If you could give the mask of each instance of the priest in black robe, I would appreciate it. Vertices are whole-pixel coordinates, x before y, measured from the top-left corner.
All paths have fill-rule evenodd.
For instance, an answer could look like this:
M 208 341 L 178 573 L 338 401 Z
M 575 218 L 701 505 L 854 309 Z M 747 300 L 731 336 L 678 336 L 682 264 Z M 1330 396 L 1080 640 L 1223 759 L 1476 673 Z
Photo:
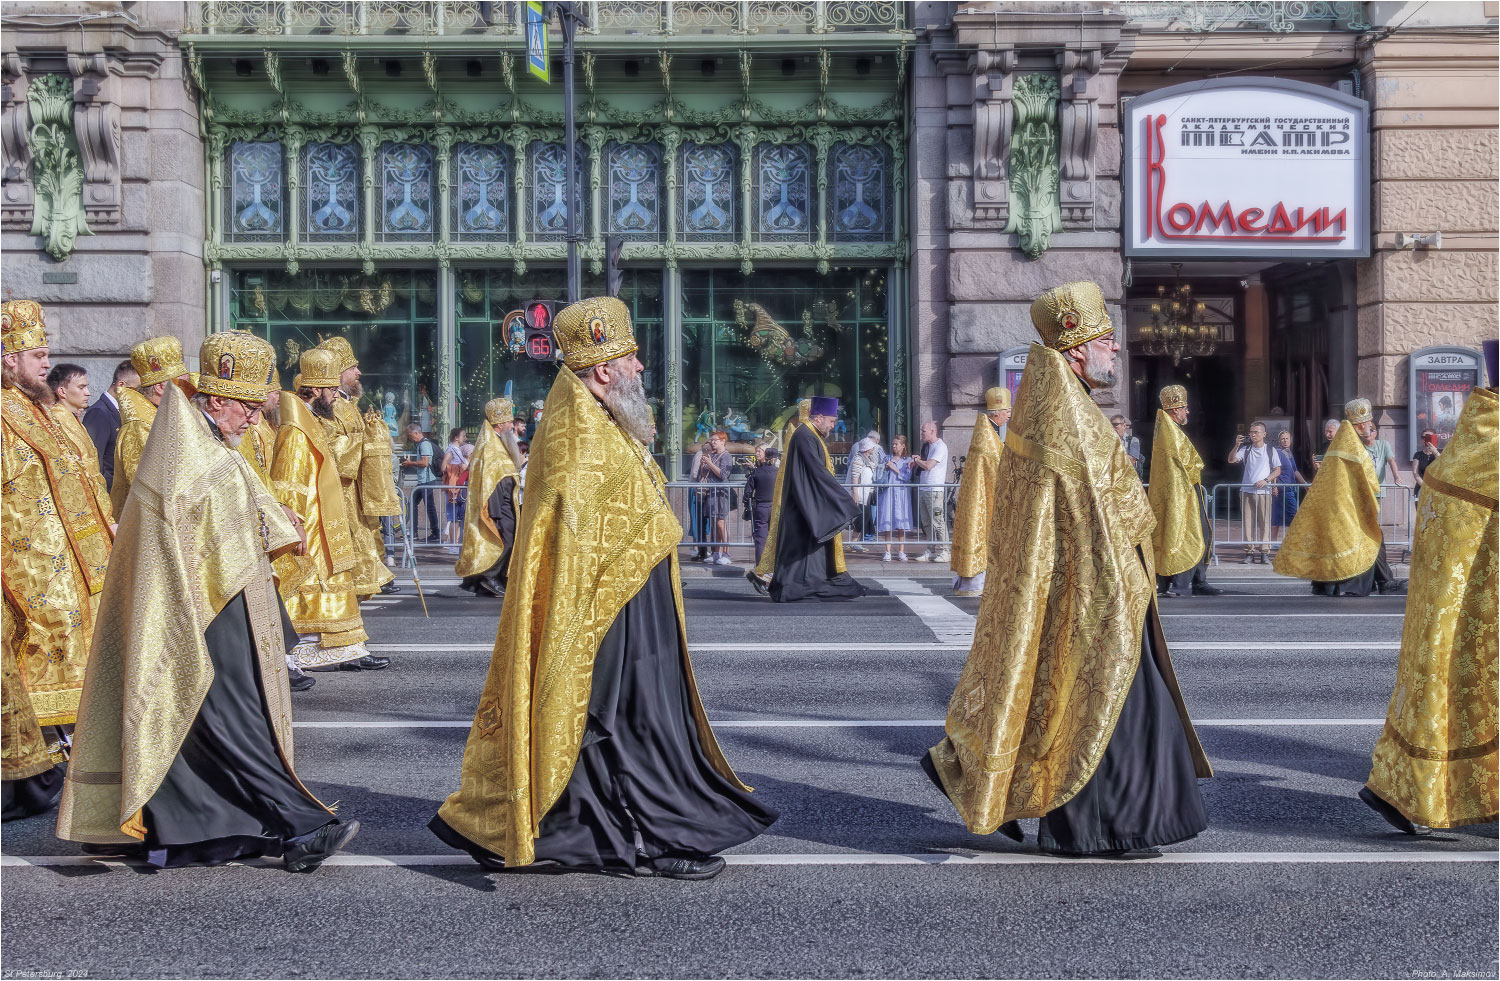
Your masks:
M 490 668 L 464 753 L 460 789 L 445 801 L 428 826 L 441 840 L 494 870 L 528 867 L 707 880 L 725 868 L 718 852 L 756 837 L 778 817 L 737 779 L 718 746 L 696 690 L 687 648 L 677 555 L 683 531 L 667 499 L 665 478 L 647 450 L 654 426 L 640 381 L 641 365 L 627 310 L 614 298 L 593 298 L 571 305 L 557 315 L 554 326 L 565 364 L 549 393 L 529 459 L 528 483 Z
M 273 580 L 271 558 L 286 551 L 305 552 L 306 540 L 294 516 L 273 499 L 236 445 L 259 415 L 275 366 L 271 345 L 243 331 L 213 334 L 202 344 L 196 394 L 169 385 L 145 446 L 123 514 L 100 604 L 113 613 L 97 626 L 58 821 L 58 836 L 104 851 L 126 851 L 162 868 L 279 854 L 289 872 L 312 871 L 358 832 L 358 822 L 342 822 L 303 785 L 293 769 L 292 726 L 285 654 L 294 637 Z
M 776 503 L 773 521 L 777 524 L 775 562 L 769 592 L 774 602 L 788 602 L 805 599 L 848 599 L 865 595 L 865 588 L 845 571 L 840 534 L 860 512 L 848 489 L 835 478 L 824 440 L 837 421 L 838 400 L 831 397 L 812 397 L 809 424 L 796 427 L 789 441 L 783 462 L 781 497 Z
M 1032 306 L 1033 322 L 1047 345 L 1032 344 L 1018 391 L 998 474 L 986 588 L 976 622 L 975 640 L 948 707 L 945 737 L 921 763 L 973 832 L 1021 838 L 1019 818 L 1039 818 L 1038 845 L 1042 851 L 1075 856 L 1118 855 L 1188 840 L 1208 824 L 1196 779 L 1212 775 L 1185 708 L 1157 614 L 1151 537 L 1155 518 L 1130 461 L 1089 391 L 1114 384 L 1118 349 L 1100 288 L 1084 281 L 1047 290 Z

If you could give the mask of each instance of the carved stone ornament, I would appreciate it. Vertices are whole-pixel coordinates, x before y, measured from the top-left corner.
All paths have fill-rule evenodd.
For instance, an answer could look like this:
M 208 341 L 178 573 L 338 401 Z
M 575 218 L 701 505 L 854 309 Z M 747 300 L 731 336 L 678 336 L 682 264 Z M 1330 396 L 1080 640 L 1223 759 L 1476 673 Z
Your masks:
M 110 97 L 111 74 L 108 60 L 104 54 L 82 55 L 69 55 L 69 68 L 77 80 L 73 123 L 84 174 L 82 193 L 86 220 L 95 223 L 119 223 L 121 215 L 121 148 L 120 109 Z
M 7 225 L 29 226 L 32 216 L 34 195 L 29 179 L 32 157 L 29 141 L 30 111 L 26 97 L 27 77 L 25 68 L 16 52 L 5 52 L 0 63 L 3 74 L 3 113 L 0 117 L 0 147 L 3 151 L 3 173 L 0 177 L 0 220 Z
M 1018 234 L 1022 251 L 1032 260 L 1038 257 L 1049 247 L 1051 235 L 1062 228 L 1059 200 L 1059 153 L 1057 115 L 1059 89 L 1057 81 L 1051 74 L 1029 73 L 1016 80 L 1013 93 L 1014 125 L 1009 157 L 1010 171 L 1011 209 L 1004 231 Z
M 975 52 L 971 69 L 984 78 L 978 83 L 974 105 L 972 178 L 974 215 L 976 222 L 1004 223 L 1009 219 L 1009 150 L 1014 118 L 1012 102 L 1014 75 L 1017 57 L 1013 50 Z
M 31 120 L 32 182 L 35 194 L 34 214 L 30 234 L 44 237 L 46 251 L 60 261 L 72 252 L 77 235 L 93 235 L 86 222 L 81 194 L 84 180 L 73 131 L 73 81 L 68 75 L 48 74 L 33 79 L 28 87 L 28 100 Z
M 1069 227 L 1087 227 L 1094 223 L 1094 158 L 1099 122 L 1099 94 L 1096 82 L 1103 60 L 1100 49 L 1070 50 L 1059 53 L 1057 59 L 1062 76 L 1061 98 L 1059 113 L 1061 180 L 1059 191 L 1062 223 Z

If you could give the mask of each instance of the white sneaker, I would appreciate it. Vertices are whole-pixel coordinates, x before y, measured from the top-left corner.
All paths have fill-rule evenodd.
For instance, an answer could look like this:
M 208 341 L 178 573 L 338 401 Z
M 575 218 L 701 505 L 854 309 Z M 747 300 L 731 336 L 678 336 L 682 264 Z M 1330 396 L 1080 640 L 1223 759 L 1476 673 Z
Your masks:
M 914 561 L 924 563 L 935 561 L 934 560 L 930 551 L 925 551 L 915 557 Z
M 713 560 L 715 565 L 733 565 L 732 561 L 726 553 L 718 553 Z
M 887 563 L 893 561 L 893 555 L 889 552 L 887 552 L 882 555 L 881 560 L 882 562 Z
M 857 544 L 851 544 L 848 549 L 852 552 L 862 553 L 867 550 L 861 545 Z
M 899 552 L 896 557 L 898 561 L 903 562 L 909 561 L 907 553 L 903 552 Z

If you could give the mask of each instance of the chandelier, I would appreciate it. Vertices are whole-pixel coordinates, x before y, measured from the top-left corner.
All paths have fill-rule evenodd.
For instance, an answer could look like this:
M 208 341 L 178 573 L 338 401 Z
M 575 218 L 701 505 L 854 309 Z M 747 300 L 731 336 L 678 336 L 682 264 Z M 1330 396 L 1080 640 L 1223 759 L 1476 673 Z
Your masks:
M 1222 337 L 1219 325 L 1205 323 L 1206 303 L 1194 299 L 1191 285 L 1181 282 L 1181 263 L 1174 263 L 1175 286 L 1169 291 L 1164 284 L 1157 287 L 1157 301 L 1150 305 L 1151 322 L 1141 327 L 1138 334 L 1141 353 L 1157 356 L 1171 356 L 1175 365 L 1184 357 L 1212 355 Z

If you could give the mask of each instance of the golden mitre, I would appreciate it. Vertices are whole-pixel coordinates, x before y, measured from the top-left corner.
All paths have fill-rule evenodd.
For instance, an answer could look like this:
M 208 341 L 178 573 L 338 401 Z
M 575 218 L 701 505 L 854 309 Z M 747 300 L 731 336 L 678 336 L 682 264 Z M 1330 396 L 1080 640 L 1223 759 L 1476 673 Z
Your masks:
M 275 352 L 269 343 L 249 332 L 237 330 L 211 334 L 200 347 L 199 357 L 201 369 L 196 386 L 199 393 L 230 398 L 249 403 L 262 403 L 272 387 L 274 376 Z
M 43 309 L 37 302 L 30 300 L 12 300 L 0 304 L 0 345 L 5 353 L 18 353 L 48 346 Z
M 130 357 L 132 364 L 140 378 L 140 386 L 147 387 L 188 374 L 184 361 L 181 341 L 173 336 L 158 336 L 137 344 L 132 348 Z
M 352 349 L 350 342 L 342 336 L 335 336 L 325 340 L 316 347 L 320 349 L 331 351 L 335 354 L 337 369 L 340 375 L 349 368 L 357 366 L 359 362 Z
M 1188 399 L 1185 387 L 1180 385 L 1171 385 L 1163 388 L 1160 393 L 1160 399 L 1161 409 L 1169 411 L 1188 407 Z
M 1344 410 L 1346 419 L 1353 425 L 1357 425 L 1373 421 L 1372 403 L 1367 399 L 1357 398 L 1346 403 Z
M 503 397 L 498 397 L 488 401 L 485 406 L 485 417 L 488 424 L 494 425 L 513 420 L 514 412 L 514 406 L 511 399 Z
M 1011 395 L 1009 389 L 1003 386 L 995 386 L 986 390 L 985 395 L 986 412 L 997 412 L 1011 409 Z
M 321 388 L 337 388 L 340 384 L 340 373 L 337 366 L 337 357 L 334 352 L 323 348 L 312 348 L 302 352 L 299 359 L 300 377 L 298 387 Z
M 1094 282 L 1078 281 L 1057 286 L 1043 293 L 1032 304 L 1031 315 L 1034 326 L 1047 346 L 1058 351 L 1066 351 L 1112 332 L 1114 328 L 1109 318 L 1102 292 Z
M 554 332 L 567 368 L 577 371 L 634 353 L 639 349 L 632 328 L 628 310 L 620 300 L 612 297 L 592 297 L 569 305 L 557 314 L 554 323 Z

